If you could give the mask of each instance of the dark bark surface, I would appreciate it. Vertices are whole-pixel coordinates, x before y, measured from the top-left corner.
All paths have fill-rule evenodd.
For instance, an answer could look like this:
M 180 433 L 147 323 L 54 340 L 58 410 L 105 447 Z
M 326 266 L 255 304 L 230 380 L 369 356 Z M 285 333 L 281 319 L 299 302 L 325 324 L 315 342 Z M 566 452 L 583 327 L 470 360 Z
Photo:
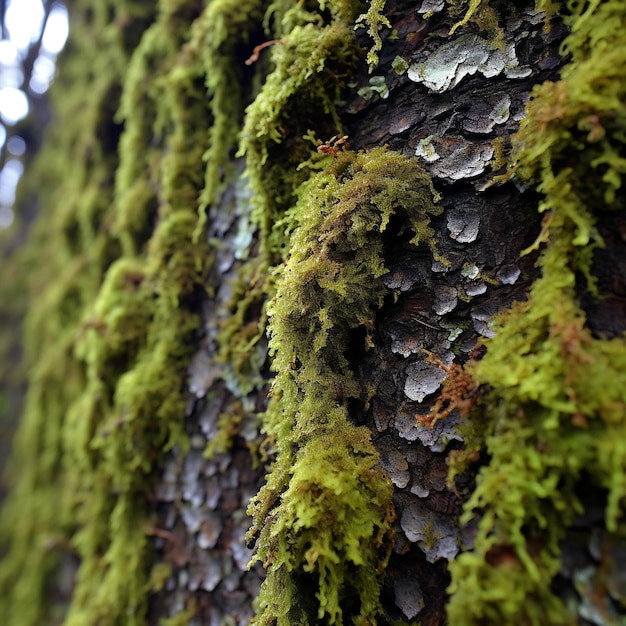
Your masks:
M 535 273 L 533 254 L 520 259 L 520 252 L 532 243 L 540 230 L 540 218 L 534 211 L 535 198 L 510 184 L 494 184 L 491 164 L 496 140 L 507 142 L 516 130 L 532 85 L 556 77 L 563 60 L 557 51 L 566 31 L 557 20 L 546 34 L 542 17 L 522 6 L 505 20 L 505 41 L 513 42 L 520 69 L 519 76 L 469 74 L 452 89 L 437 94 L 391 68 L 397 55 L 411 64 L 424 61 L 450 39 L 448 33 L 454 22 L 444 11 L 425 21 L 412 2 L 389 2 L 386 11 L 398 38 L 384 30 L 384 45 L 374 75 L 384 77 L 384 96 L 370 88 L 372 78 L 363 67 L 341 113 L 351 147 L 358 149 L 384 145 L 411 156 L 426 139 L 441 157 L 421 164 L 431 174 L 445 210 L 434 222 L 438 251 L 449 264 L 434 262 L 428 252 L 389 237 L 387 286 L 402 293 L 395 302 L 391 299 L 377 316 L 376 349 L 366 353 L 357 347 L 350 357 L 365 384 L 376 391 L 368 406 L 354 404 L 352 418 L 367 428 L 395 487 L 396 539 L 383 586 L 384 623 L 418 619 L 424 625 L 444 624 L 448 582 L 447 563 L 462 545 L 471 546 L 472 528 L 460 528 L 458 518 L 472 481 L 471 475 L 457 480 L 457 494 L 447 487 L 447 454 L 462 445 L 455 415 L 433 427 L 419 424 L 415 416 L 428 414 L 443 376 L 440 368 L 426 361 L 426 349 L 447 364 L 465 362 L 480 336 L 490 334 L 486 323 L 495 312 L 522 298 Z M 254 467 L 244 442 L 262 441 L 253 412 L 264 406 L 265 389 L 250 399 L 232 449 L 209 462 L 200 457 L 221 413 L 232 411 L 237 401 L 219 381 L 215 342 L 211 340 L 227 286 L 206 306 L 205 325 L 207 335 L 191 366 L 193 397 L 185 424 L 198 449 L 171 456 L 156 492 L 159 512 L 157 550 L 162 559 L 175 567 L 163 593 L 154 599 L 153 616 L 174 615 L 193 597 L 199 610 L 194 624 L 247 623 L 262 572 L 258 562 L 250 572 L 245 566 L 253 553 L 240 545 L 250 520 L 244 514 L 248 499 L 262 482 L 263 467 Z M 223 286 L 236 274 L 229 242 L 237 235 L 233 223 L 218 217 L 215 235 L 225 242 Z

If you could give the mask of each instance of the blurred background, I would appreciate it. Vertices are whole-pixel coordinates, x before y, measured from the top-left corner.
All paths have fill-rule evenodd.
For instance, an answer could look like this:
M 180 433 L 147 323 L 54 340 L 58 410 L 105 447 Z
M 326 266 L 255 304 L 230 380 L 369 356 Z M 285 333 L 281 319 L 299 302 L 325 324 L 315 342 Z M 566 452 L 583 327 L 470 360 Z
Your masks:
M 30 224 L 37 214 L 39 203 L 35 190 L 25 190 L 25 184 L 15 198 L 20 179 L 39 150 L 45 130 L 51 117 L 47 96 L 48 89 L 54 77 L 57 58 L 63 49 L 68 35 L 68 13 L 66 4 L 58 0 L 0 0 L 0 268 L 0 502 L 6 493 L 4 470 L 16 424 L 22 409 L 25 386 L 21 336 L 22 324 L 26 309 L 26 293 L 23 265 L 19 252 L 26 239 Z

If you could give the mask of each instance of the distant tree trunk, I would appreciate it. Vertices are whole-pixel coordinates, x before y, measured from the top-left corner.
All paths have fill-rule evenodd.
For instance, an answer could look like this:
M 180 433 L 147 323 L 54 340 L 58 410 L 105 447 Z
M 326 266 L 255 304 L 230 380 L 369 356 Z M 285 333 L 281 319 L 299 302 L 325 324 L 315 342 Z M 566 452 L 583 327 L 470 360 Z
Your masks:
M 622 0 L 559 9 L 545 3 L 450 8 L 442 2 L 330 2 L 307 5 L 257 0 L 94 2 L 71 2 L 71 33 L 54 88 L 55 116 L 46 146 L 25 184 L 38 188 L 43 208 L 20 260 L 29 279 L 29 314 L 24 326 L 28 389 L 21 425 L 15 438 L 10 493 L 2 518 L 1 611 L 8 626 L 150 624 L 618 624 L 625 614 L 622 510 L 626 489 L 625 220 L 623 210 L 626 6 Z M 531 89 L 539 85 L 517 140 Z

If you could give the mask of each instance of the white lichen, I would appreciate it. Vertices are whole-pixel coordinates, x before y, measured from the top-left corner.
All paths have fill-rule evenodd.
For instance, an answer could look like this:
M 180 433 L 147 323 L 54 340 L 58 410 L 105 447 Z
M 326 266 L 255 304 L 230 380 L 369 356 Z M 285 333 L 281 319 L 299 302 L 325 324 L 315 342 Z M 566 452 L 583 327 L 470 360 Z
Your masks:
M 530 68 L 521 68 L 516 55 L 514 43 L 508 44 L 503 51 L 492 42 L 477 35 L 466 34 L 443 44 L 424 62 L 410 65 L 407 76 L 413 81 L 422 84 L 431 91 L 437 93 L 442 93 L 455 87 L 466 77 L 480 72 L 487 79 L 504 73 L 507 78 L 521 78 L 530 75 Z
M 407 376 L 404 389 L 405 396 L 414 401 L 421 402 L 429 395 L 434 393 L 439 389 L 441 384 L 446 377 L 444 370 L 439 367 L 424 360 L 408 365 L 406 372 Z
M 470 243 L 476 240 L 479 231 L 480 221 L 480 215 L 474 210 L 461 207 L 460 208 L 449 211 L 447 215 L 447 227 L 450 234 L 450 238 L 460 243 Z
M 432 511 L 419 501 L 412 501 L 404 508 L 401 518 L 401 526 L 408 540 L 417 544 L 424 553 L 428 562 L 433 563 L 443 558 L 447 560 L 453 559 L 458 552 L 458 531 L 453 520 L 443 518 Z

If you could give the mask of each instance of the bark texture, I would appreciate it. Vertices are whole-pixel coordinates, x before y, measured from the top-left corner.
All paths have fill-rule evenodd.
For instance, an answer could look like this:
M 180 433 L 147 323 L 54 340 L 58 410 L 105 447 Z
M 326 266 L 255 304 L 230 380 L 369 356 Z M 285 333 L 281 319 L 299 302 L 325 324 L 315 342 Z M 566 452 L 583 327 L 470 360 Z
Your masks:
M 626 469 L 625 223 L 623 192 L 626 83 L 623 58 L 626 5 L 622 0 L 561 5 L 387 1 L 309 3 L 240 1 L 82 2 L 71 4 L 72 31 L 55 90 L 56 121 L 30 180 L 46 201 L 22 260 L 30 281 L 30 311 L 24 327 L 29 376 L 24 415 L 14 446 L 12 491 L 2 516 L 1 605 L 8 626 L 51 624 L 452 624 L 619 624 L 626 614 L 623 509 Z

